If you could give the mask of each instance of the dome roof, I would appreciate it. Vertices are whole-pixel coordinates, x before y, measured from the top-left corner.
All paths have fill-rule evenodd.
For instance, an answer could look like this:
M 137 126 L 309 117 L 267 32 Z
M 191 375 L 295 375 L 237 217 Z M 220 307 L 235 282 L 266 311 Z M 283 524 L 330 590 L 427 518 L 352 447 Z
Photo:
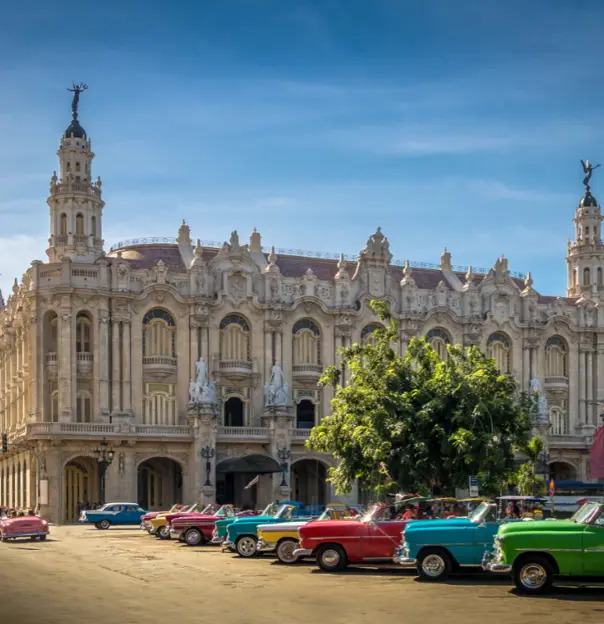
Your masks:
M 82 127 L 77 119 L 73 119 L 63 135 L 70 138 L 72 134 L 76 138 L 86 138 L 86 132 Z
M 580 203 L 580 207 L 597 207 L 598 205 L 596 198 L 589 192 L 591 191 L 586 191 L 585 195 L 581 198 Z

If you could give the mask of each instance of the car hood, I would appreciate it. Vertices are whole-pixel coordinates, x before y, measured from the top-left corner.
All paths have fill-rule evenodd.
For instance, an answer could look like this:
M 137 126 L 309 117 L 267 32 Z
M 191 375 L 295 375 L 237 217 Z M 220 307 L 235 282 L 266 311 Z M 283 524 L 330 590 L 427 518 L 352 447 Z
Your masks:
M 507 535 L 521 533 L 547 532 L 548 533 L 573 532 L 581 532 L 584 526 L 569 520 L 541 520 L 537 521 L 529 520 L 527 521 L 512 522 L 502 524 L 499 530 L 499 535 Z
M 285 532 L 295 530 L 303 526 L 309 522 L 307 519 L 303 521 L 295 521 L 279 523 L 262 524 L 258 526 L 258 531 L 267 532 Z
M 352 522 L 348 520 L 324 520 L 326 521 L 314 522 L 309 522 L 303 525 L 300 529 L 302 531 L 307 535 L 312 533 L 319 532 L 323 533 L 326 531 L 336 530 L 348 533 L 355 534 L 359 532 L 359 528 L 362 523 L 358 522 Z
M 252 523 L 257 525 L 266 522 L 270 522 L 275 520 L 274 516 L 243 516 L 245 517 L 236 518 L 234 524 L 238 525 L 246 523 Z
M 161 512 L 151 512 L 142 516 L 141 520 L 145 521 L 146 520 L 151 520 L 158 516 Z
M 455 527 L 460 527 L 477 526 L 467 518 L 453 518 L 449 519 L 421 520 L 410 520 L 405 531 L 411 532 L 415 530 L 430 529 L 445 529 Z
M 169 523 L 175 520 L 186 519 L 190 518 L 192 519 L 204 521 L 217 520 L 216 516 L 208 514 L 194 513 L 176 513 L 172 514 L 169 514 L 165 516 L 166 519 Z

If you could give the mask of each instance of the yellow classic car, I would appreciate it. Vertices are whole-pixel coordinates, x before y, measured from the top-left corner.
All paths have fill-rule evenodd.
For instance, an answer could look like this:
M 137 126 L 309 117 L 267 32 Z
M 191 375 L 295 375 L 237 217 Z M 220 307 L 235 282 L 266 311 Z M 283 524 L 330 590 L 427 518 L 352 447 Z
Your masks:
M 309 522 L 315 522 L 326 520 L 348 519 L 353 520 L 362 516 L 355 510 L 342 503 L 333 503 L 325 507 L 325 511 L 317 518 L 313 520 L 303 520 L 274 524 L 259 525 L 257 529 L 258 539 L 256 550 L 259 554 L 268 553 L 275 553 L 280 562 L 284 564 L 295 564 L 299 559 L 292 554 L 298 547 L 299 540 L 298 529 Z
M 169 522 L 176 517 L 182 515 L 198 513 L 207 513 L 208 515 L 212 515 L 221 507 L 215 504 L 207 505 L 194 504 L 175 512 L 167 512 L 161 513 L 151 520 L 152 529 L 149 533 L 164 540 L 170 540 L 170 529 Z

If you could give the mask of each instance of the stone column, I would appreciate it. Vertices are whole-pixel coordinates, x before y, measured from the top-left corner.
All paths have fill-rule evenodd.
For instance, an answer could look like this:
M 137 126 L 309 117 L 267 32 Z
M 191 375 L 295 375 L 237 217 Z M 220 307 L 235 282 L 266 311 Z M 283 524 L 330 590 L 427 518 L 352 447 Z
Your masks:
M 524 390 L 528 390 L 531 376 L 530 365 L 530 347 L 524 344 L 522 352 L 522 379 L 521 388 Z
M 281 367 L 283 363 L 282 340 L 282 335 L 281 331 L 276 331 L 274 335 L 275 335 L 275 359 L 279 361 Z
M 291 455 L 291 443 L 293 427 L 293 412 L 291 406 L 282 406 L 274 407 L 266 406 L 262 417 L 263 425 L 270 427 L 271 433 L 270 454 L 276 461 L 281 462 L 279 458 L 279 450 L 284 449 L 289 450 Z M 285 478 L 286 486 L 281 486 L 283 475 L 281 472 L 272 474 L 273 491 L 272 499 L 287 500 L 291 497 L 291 457 L 287 460 L 288 468 Z
M 113 319 L 112 326 L 112 392 L 111 413 L 117 413 L 121 411 L 120 398 L 120 325 L 119 321 Z
M 49 522 L 62 523 L 63 519 L 62 507 L 63 503 L 63 495 L 62 491 L 63 483 L 63 478 L 60 454 L 59 450 L 51 447 L 42 450 L 40 458 L 41 466 L 41 478 L 40 489 L 42 498 L 46 493 L 47 498 L 40 501 L 40 515 Z
M 189 352 L 190 367 L 189 372 L 189 379 L 195 379 L 196 373 L 195 363 L 199 360 L 198 347 L 198 322 L 194 319 L 190 317 L 189 338 L 190 343 Z
M 264 384 L 269 383 L 271 375 L 271 371 L 273 363 L 273 332 L 272 327 L 265 327 L 265 342 L 264 349 L 265 369 Z
M 586 424 L 593 424 L 594 401 L 593 390 L 593 351 L 589 350 L 586 354 Z
M 122 410 L 125 412 L 132 412 L 131 387 L 131 342 L 130 331 L 131 327 L 130 320 L 125 320 L 122 325 L 122 369 L 123 375 L 122 398 Z
M 110 412 L 109 403 L 109 315 L 107 310 L 101 309 L 99 315 L 99 346 L 98 350 L 99 370 L 99 409 L 101 417 L 108 416 Z M 95 351 L 95 363 L 96 365 L 97 354 Z
M 586 368 L 585 364 L 586 360 L 585 356 L 585 352 L 582 345 L 579 345 L 579 354 L 578 381 L 579 390 L 578 394 L 579 408 L 579 422 L 580 426 L 585 425 L 586 421 Z
M 71 422 L 73 415 L 73 405 L 72 401 L 74 389 L 72 385 L 74 366 L 73 367 L 74 353 L 72 335 L 72 316 L 70 308 L 66 306 L 60 310 L 59 321 L 59 332 L 58 375 L 59 381 L 58 385 L 59 395 L 59 420 L 62 422 Z
M 195 500 L 203 504 L 215 503 L 216 491 L 216 453 L 217 419 L 218 407 L 214 404 L 205 403 L 197 405 L 190 405 L 188 411 L 188 418 L 193 431 L 194 442 L 191 449 L 191 455 L 189 464 L 188 479 L 189 483 L 188 489 L 192 491 Z M 202 448 L 212 456 L 205 459 L 202 455 Z M 208 474 L 207 468 L 209 464 L 210 470 Z M 183 481 L 183 494 L 185 485 Z

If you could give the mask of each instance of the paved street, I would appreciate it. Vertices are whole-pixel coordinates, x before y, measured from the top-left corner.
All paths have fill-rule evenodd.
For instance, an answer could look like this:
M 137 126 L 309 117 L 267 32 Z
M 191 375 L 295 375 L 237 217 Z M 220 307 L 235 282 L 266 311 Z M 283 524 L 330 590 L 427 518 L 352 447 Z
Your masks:
M 85 526 L 53 527 L 51 538 L 45 543 L 23 541 L 0 544 L 0 622 L 27 624 L 79 624 L 83 622 L 108 621 L 121 623 L 175 621 L 180 624 L 219 621 L 225 624 L 330 622 L 351 624 L 404 619 L 405 624 L 425 624 L 442 621 L 452 624 L 483 623 L 488 621 L 548 621 L 554 613 L 557 624 L 604 621 L 604 590 L 560 590 L 548 598 L 517 597 L 508 581 L 483 576 L 454 578 L 442 586 L 417 582 L 411 573 L 396 567 L 378 570 L 374 568 L 353 569 L 337 575 L 322 574 L 313 564 L 284 567 L 268 557 L 244 560 L 213 547 L 192 548 L 172 542 L 159 542 L 136 529 L 114 529 L 104 532 Z

